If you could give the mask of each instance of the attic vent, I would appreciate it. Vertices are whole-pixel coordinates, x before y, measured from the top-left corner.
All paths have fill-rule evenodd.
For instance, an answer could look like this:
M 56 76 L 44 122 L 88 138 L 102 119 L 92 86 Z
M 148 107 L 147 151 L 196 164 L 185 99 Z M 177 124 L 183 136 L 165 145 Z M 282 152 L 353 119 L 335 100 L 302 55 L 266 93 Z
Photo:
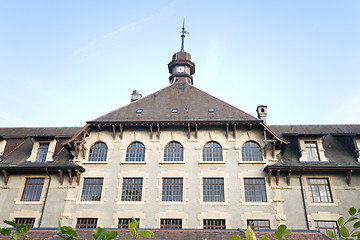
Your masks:
M 210 108 L 209 107 L 208 112 L 212 113 L 216 111 L 215 110 L 214 108 Z
M 172 109 L 172 111 L 170 112 L 174 113 L 178 113 L 178 109 Z
M 138 113 L 142 113 L 143 111 L 143 109 L 139 109 L 135 112 Z

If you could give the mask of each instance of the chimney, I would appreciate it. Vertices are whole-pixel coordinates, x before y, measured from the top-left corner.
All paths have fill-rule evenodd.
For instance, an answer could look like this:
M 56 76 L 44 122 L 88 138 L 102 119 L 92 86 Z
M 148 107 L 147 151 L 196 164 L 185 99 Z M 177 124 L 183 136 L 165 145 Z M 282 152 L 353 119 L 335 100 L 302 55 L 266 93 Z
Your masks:
M 265 124 L 266 124 L 267 108 L 268 107 L 264 105 L 260 105 L 257 107 L 257 111 L 258 117 L 261 121 L 262 119 Z
M 131 102 L 133 102 L 138 100 L 143 97 L 142 96 L 137 90 L 133 90 L 132 93 L 131 98 Z

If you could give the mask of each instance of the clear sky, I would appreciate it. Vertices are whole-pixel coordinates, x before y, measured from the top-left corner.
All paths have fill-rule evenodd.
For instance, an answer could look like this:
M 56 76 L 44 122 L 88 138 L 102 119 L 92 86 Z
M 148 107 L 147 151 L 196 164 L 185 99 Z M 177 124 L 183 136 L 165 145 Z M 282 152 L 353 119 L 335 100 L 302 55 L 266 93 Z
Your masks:
M 135 88 L 144 96 L 168 85 L 168 65 L 173 54 L 180 50 L 180 33 L 183 16 L 186 20 L 186 28 L 190 33 L 185 40 L 185 50 L 191 54 L 196 67 L 193 85 L 231 104 L 256 117 L 256 107 L 261 104 L 268 106 L 268 124 L 331 124 L 360 123 L 360 0 L 297 0 L 175 1 L 82 1 L 0 0 L 0 127 L 7 127 L 43 127 L 82 126 L 89 121 L 130 102 L 131 93 Z

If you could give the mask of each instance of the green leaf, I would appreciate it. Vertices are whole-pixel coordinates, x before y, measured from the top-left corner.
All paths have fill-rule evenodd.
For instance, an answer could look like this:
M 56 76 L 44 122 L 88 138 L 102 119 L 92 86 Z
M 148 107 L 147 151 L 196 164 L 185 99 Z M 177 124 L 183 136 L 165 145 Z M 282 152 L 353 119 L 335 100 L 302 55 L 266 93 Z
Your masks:
M 153 232 L 145 230 L 146 231 L 143 231 L 139 232 L 139 235 L 144 236 L 146 238 L 150 238 L 155 234 Z
M 360 232 L 355 232 L 351 234 L 352 237 L 359 236 L 360 236 Z
M 292 232 L 291 230 L 286 230 L 283 234 L 283 238 L 284 238 L 290 235 Z
M 261 240 L 268 240 L 270 239 L 265 236 L 263 236 L 262 235 Z
M 342 217 L 340 217 L 337 221 L 338 226 L 341 227 L 344 225 L 344 218 Z
M 138 237 L 137 229 L 136 231 L 137 225 L 136 219 L 135 221 L 130 222 L 129 225 L 129 229 L 131 234 L 134 240 L 135 239 Z
M 349 222 L 359 219 L 358 217 L 353 217 L 349 218 L 346 222 L 346 223 Z
M 356 210 L 354 207 L 351 207 L 348 212 L 349 212 L 350 216 L 351 216 L 355 215 L 357 211 Z
M 355 223 L 354 222 L 353 228 L 355 229 L 360 227 L 360 221 L 359 221 Z
M 331 230 L 327 230 L 327 234 L 329 237 L 334 238 L 335 236 L 334 232 Z
M 256 240 L 256 238 L 255 234 L 249 225 L 247 229 L 245 232 L 246 240 Z
M 3 222 L 14 227 L 15 228 L 19 227 L 18 226 L 15 222 L 6 220 Z
M 228 240 L 241 240 L 240 236 L 233 236 Z
M 95 229 L 93 233 L 93 235 L 94 239 L 98 240 L 102 239 L 102 237 L 104 233 L 106 230 L 101 228 L 102 227 L 98 227 L 98 229 Z
M 11 234 L 11 230 L 9 230 L 4 228 L 0 228 L 0 234 L 7 236 L 10 236 Z
M 350 236 L 349 235 L 349 232 L 347 228 L 343 226 L 340 228 L 340 232 L 341 236 L 346 237 Z
M 286 229 L 286 226 L 284 225 L 280 225 L 277 229 L 278 232 L 280 233 L 284 233 Z
M 117 237 L 118 233 L 117 231 L 107 231 L 104 235 L 104 240 L 111 240 Z
M 19 229 L 22 234 L 23 234 L 27 233 L 30 229 L 29 225 L 20 225 L 19 228 L 21 229 Z
M 13 235 L 14 240 L 15 239 L 19 239 L 21 236 L 22 235 L 21 232 L 17 231 L 15 231 Z

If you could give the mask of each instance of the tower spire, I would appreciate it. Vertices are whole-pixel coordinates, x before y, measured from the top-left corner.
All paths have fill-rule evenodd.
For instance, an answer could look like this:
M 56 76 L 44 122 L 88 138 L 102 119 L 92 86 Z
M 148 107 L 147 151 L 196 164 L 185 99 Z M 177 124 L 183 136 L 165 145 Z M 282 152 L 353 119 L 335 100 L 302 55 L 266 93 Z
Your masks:
M 184 44 L 185 34 L 189 34 L 189 32 L 187 31 L 185 31 L 185 17 L 183 20 L 183 25 L 181 33 L 182 42 L 181 44 L 181 48 L 180 52 L 185 52 L 184 49 Z

